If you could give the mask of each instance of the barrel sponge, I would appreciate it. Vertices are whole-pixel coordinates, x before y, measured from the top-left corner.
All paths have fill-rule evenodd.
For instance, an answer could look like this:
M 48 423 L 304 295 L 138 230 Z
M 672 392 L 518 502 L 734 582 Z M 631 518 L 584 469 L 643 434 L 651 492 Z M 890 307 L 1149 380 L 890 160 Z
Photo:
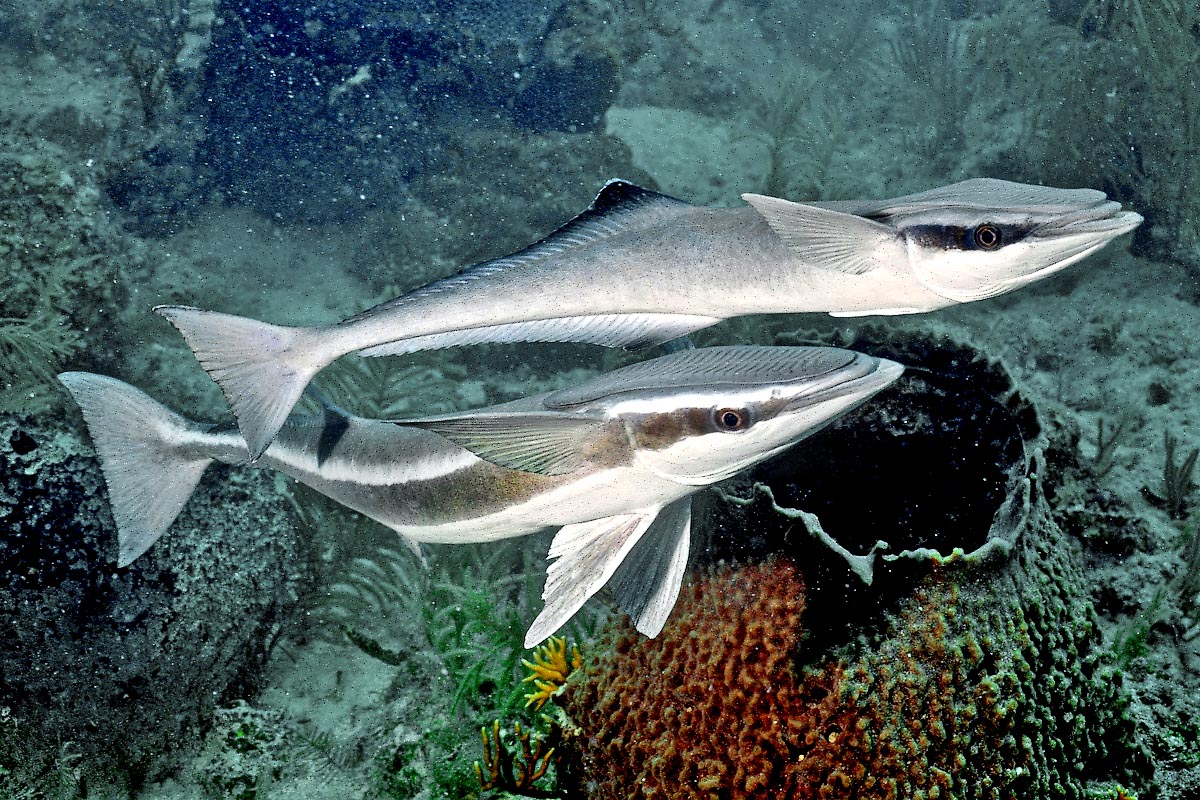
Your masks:
M 802 569 L 784 556 L 739 566 L 717 566 L 690 580 L 668 625 L 655 641 L 638 636 L 626 621 L 612 626 L 568 685 L 564 708 L 581 729 L 564 744 L 579 795 L 591 798 L 667 797 L 676 798 L 1082 798 L 1104 780 L 1144 788 L 1148 762 L 1136 745 L 1117 677 L 1101 665 L 1099 633 L 1071 549 L 1048 515 L 1037 514 L 1013 558 L 992 572 L 936 567 L 914 590 L 849 641 L 821 653 L 805 650 L 806 588 Z

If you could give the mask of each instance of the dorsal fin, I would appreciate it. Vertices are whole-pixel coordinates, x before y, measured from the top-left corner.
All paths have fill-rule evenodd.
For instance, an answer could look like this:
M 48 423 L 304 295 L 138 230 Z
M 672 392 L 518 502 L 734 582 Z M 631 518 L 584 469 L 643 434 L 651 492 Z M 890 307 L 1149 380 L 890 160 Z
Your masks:
M 690 204 L 676 198 L 644 188 L 623 179 L 610 179 L 602 188 L 588 208 L 574 219 L 559 229 L 561 231 L 591 215 L 603 215 L 618 211 L 664 203 L 688 208 Z
M 666 218 L 676 216 L 691 208 L 690 204 L 619 179 L 613 179 L 606 184 L 587 209 L 533 245 L 510 255 L 477 264 L 449 277 L 434 282 L 363 312 L 352 319 L 368 317 L 428 295 L 437 294 L 481 278 L 492 276 L 511 268 L 543 260 L 569 249 L 590 244 L 611 236 L 649 227 Z

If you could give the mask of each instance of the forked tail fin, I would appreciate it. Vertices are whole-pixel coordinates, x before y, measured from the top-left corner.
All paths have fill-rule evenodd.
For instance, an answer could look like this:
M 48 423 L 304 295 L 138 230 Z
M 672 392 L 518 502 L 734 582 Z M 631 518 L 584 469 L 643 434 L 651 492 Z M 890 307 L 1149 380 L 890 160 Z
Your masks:
M 158 306 L 154 310 L 172 323 L 184 337 L 200 363 L 225 394 L 248 446 L 251 460 L 259 458 L 275 437 L 311 379 L 326 364 L 312 365 L 312 354 L 303 346 L 305 329 L 274 325 L 243 317 L 182 306 Z
M 186 503 L 212 459 L 197 454 L 196 435 L 204 433 L 205 427 L 182 417 L 132 386 L 112 378 L 84 372 L 64 372 L 58 376 L 80 407 L 101 464 L 118 533 L 118 567 L 127 566 L 154 544 L 174 521 Z

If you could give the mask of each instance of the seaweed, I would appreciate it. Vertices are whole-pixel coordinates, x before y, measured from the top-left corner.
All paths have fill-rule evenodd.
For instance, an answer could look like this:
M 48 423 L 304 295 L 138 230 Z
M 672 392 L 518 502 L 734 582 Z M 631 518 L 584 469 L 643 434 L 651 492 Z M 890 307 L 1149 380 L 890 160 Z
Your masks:
M 1028 4 L 1009 2 L 993 14 L 957 20 L 947 0 L 930 0 L 910 13 L 887 42 L 889 59 L 875 64 L 879 83 L 894 85 L 909 98 L 895 105 L 908 147 L 921 154 L 932 175 L 941 177 L 972 173 L 981 168 L 991 171 L 1005 152 L 1024 153 L 1045 128 L 1044 114 L 1058 108 L 1055 76 L 1046 74 L 1056 55 L 1068 50 L 1080 38 L 1064 26 L 1052 25 L 1044 12 L 1030 10 Z
M 1176 579 L 1179 587 L 1181 607 L 1188 626 L 1180 636 L 1181 642 L 1190 642 L 1200 635 L 1200 530 L 1194 522 L 1182 528 L 1180 536 L 1180 553 L 1184 566 L 1183 572 Z
M 921 143 L 923 152 L 943 163 L 935 169 L 939 172 L 954 171 L 950 163 L 965 148 L 964 119 L 976 96 L 975 87 L 967 77 L 971 72 L 968 28 L 964 23 L 951 19 L 940 0 L 930 0 L 922 10 L 916 12 L 888 43 L 893 64 L 906 79 L 910 90 L 920 95 L 919 105 L 929 135 Z
M 0 409 L 34 411 L 44 409 L 55 392 L 52 386 L 53 377 L 80 346 L 80 337 L 75 330 L 63 324 L 47 299 L 40 299 L 38 308 L 26 316 L 0 317 L 0 379 L 6 390 Z
M 1064 53 L 1064 73 L 1055 88 L 1060 92 L 1057 108 L 1047 107 L 1048 115 L 1056 118 L 1051 129 L 1079 131 L 1076 135 L 1056 135 L 1048 145 L 1065 148 L 1066 153 L 1044 162 L 1074 164 L 1098 171 L 1104 186 L 1121 198 L 1129 198 L 1148 221 L 1137 242 L 1142 246 L 1159 248 L 1160 254 L 1182 259 L 1196 270 L 1200 233 L 1200 200 L 1192 189 L 1200 179 L 1200 94 L 1190 89 L 1200 74 L 1200 41 L 1196 36 L 1200 6 L 1179 0 L 1090 0 L 1076 20 L 1076 28 L 1089 41 Z M 1153 237 L 1146 235 L 1156 226 L 1163 228 Z
M 1156 507 L 1163 509 L 1171 520 L 1182 520 L 1187 518 L 1191 510 L 1192 501 L 1196 485 L 1193 478 L 1197 461 L 1200 456 L 1200 448 L 1193 448 L 1181 461 L 1177 459 L 1178 440 L 1167 431 L 1164 435 L 1164 457 L 1162 487 L 1161 491 L 1156 491 L 1148 487 L 1143 487 L 1142 492 L 1147 501 Z
M 1193 479 L 1197 459 L 1200 455 L 1200 448 L 1193 448 L 1179 463 L 1176 459 L 1176 449 L 1179 441 L 1168 433 L 1164 433 L 1164 461 L 1163 480 L 1166 508 L 1170 517 L 1177 520 L 1186 518 L 1190 512 L 1190 504 L 1196 485 Z
M 545 777 L 553 761 L 563 730 L 557 726 L 551 726 L 547 734 L 523 730 L 519 722 L 514 724 L 511 746 L 503 741 L 500 724 L 497 720 L 492 726 L 490 736 L 487 727 L 481 729 L 484 762 L 475 762 L 474 768 L 479 785 L 483 791 L 496 790 L 531 798 L 565 798 L 567 794 L 535 786 L 536 782 Z M 512 751 L 518 748 L 522 755 L 516 757 Z
M 16 732 L 18 721 L 12 717 L 8 707 L 0 707 L 0 796 L 7 800 L 75 800 L 86 785 L 82 755 L 76 742 L 70 740 L 60 741 L 56 750 L 50 745 L 39 760 L 39 768 L 31 771 L 26 764 L 19 770 L 15 764 L 6 764 L 14 749 L 11 738 Z
M 289 733 L 298 753 L 305 754 L 312 760 L 323 764 L 331 770 L 347 770 L 356 766 L 362 761 L 362 754 L 357 748 L 346 746 L 337 742 L 331 732 L 294 725 Z
M 788 81 L 763 101 L 765 112 L 755 114 L 757 125 L 770 139 L 770 164 L 763 192 L 769 196 L 825 199 L 853 194 L 859 188 L 854 181 L 858 177 L 845 168 L 839 169 L 836 162 L 843 149 L 850 123 L 848 111 L 842 101 L 826 90 L 828 73 L 815 70 L 789 72 Z
M 1096 478 L 1103 478 L 1109 473 L 1115 464 L 1115 456 L 1118 448 L 1127 438 L 1137 420 L 1137 416 L 1127 409 L 1122 409 L 1110 427 L 1106 425 L 1106 419 L 1102 416 L 1097 419 L 1096 450 L 1091 462 L 1091 471 Z
M 516 675 L 524 652 L 523 636 L 539 607 L 539 566 L 527 546 L 512 542 L 496 545 L 460 548 L 424 569 L 412 555 L 380 547 L 371 556 L 353 559 L 342 577 L 325 592 L 313 614 L 327 630 L 335 630 L 358 649 L 384 663 L 428 674 L 444 674 L 450 682 L 447 709 L 451 715 L 463 709 L 507 715 L 521 708 L 523 701 Z M 595 618 L 585 615 L 576 627 L 588 635 L 595 630 Z M 411 643 L 402 649 L 380 643 L 385 636 Z M 513 687 L 507 694 L 497 694 L 505 687 Z
M 363 416 L 379 419 L 387 419 L 453 411 L 459 406 L 464 384 L 470 377 L 465 367 L 443 361 L 437 364 L 411 364 L 396 369 L 392 359 L 348 357 L 340 359 L 322 372 L 319 381 L 320 389 L 335 403 Z
M 84 349 L 101 350 L 94 345 L 121 328 L 114 323 L 127 306 L 121 288 L 140 265 L 137 255 L 125 260 L 128 243 L 104 217 L 94 177 L 60 148 L 20 131 L 10 131 L 0 139 L 0 257 L 5 265 L 5 278 L 0 289 L 0 411 L 43 412 L 62 396 L 53 376 Z
M 1165 583 L 1156 590 L 1148 607 L 1130 618 L 1118 629 L 1112 648 L 1119 670 L 1128 671 L 1135 660 L 1149 654 L 1148 640 L 1153 627 L 1163 618 L 1168 592 L 1168 587 Z

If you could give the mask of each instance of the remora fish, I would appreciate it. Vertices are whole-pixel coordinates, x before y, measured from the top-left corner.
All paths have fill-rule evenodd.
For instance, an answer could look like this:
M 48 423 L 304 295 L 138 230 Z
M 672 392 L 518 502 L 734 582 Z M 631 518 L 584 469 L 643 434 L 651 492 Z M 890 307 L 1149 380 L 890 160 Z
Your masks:
M 889 200 L 798 203 L 747 193 L 744 208 L 702 208 L 620 181 L 609 182 L 589 209 L 536 245 L 509 256 L 485 262 L 333 325 L 286 328 L 240 317 L 176 305 L 156 309 L 181 331 L 204 368 L 223 389 L 254 456 L 265 450 L 313 375 L 345 353 L 377 356 L 485 342 L 576 341 L 631 348 L 661 343 L 738 315 L 821 311 L 837 316 L 909 314 L 992 297 L 1031 283 L 1089 255 L 1143 220 L 1095 190 L 1066 190 L 987 179 L 976 179 Z
M 236 428 L 188 421 L 131 386 L 111 378 L 75 371 L 58 376 L 81 408 L 102 465 L 118 530 L 119 566 L 126 566 L 148 549 L 174 521 L 210 463 L 252 464 L 277 469 L 394 530 L 410 544 L 486 542 L 561 526 L 551 545 L 544 608 L 527 633 L 526 646 L 533 646 L 558 629 L 598 590 L 611 581 L 616 601 L 647 637 L 659 633 L 676 599 L 689 553 L 690 495 L 786 449 L 894 381 L 903 371 L 897 363 L 835 348 L 744 346 L 685 351 L 622 368 L 574 387 L 468 413 L 392 423 L 356 417 L 327 408 L 324 416 L 292 416 L 256 463 Z

